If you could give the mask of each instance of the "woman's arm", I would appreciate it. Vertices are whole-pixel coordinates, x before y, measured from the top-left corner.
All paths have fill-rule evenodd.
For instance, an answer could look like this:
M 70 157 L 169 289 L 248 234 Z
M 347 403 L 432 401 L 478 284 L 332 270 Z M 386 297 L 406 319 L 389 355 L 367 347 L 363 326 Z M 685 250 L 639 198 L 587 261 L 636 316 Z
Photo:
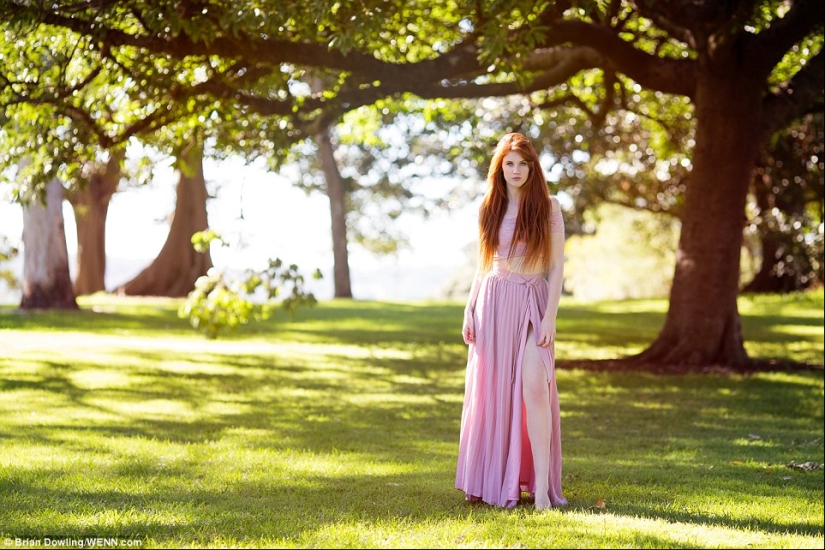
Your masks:
M 462 330 L 465 343 L 469 344 L 475 341 L 474 312 L 477 299 L 483 277 L 480 268 L 477 267 L 469 293 L 468 300 L 464 312 L 464 320 Z
M 474 314 L 478 295 L 485 274 L 481 267 L 481 247 L 479 241 L 479 252 L 477 256 L 477 265 L 469 293 L 464 312 L 464 320 L 462 328 L 462 333 L 465 343 L 468 344 L 475 342 Z M 479 218 L 480 220 L 482 206 L 479 206 Z
M 538 345 L 548 347 L 555 341 L 556 321 L 563 283 L 564 245 L 565 237 L 563 220 L 560 205 L 557 199 L 553 197 L 550 200 L 551 209 L 550 220 L 550 257 L 547 268 L 548 299 L 538 338 Z

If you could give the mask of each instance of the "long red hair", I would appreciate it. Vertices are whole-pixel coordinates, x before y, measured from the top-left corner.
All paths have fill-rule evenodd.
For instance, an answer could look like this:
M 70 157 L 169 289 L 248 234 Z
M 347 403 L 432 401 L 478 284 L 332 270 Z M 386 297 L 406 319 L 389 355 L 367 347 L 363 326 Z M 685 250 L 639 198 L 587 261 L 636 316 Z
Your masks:
M 550 199 L 548 187 L 534 146 L 524 135 L 517 133 L 509 133 L 502 137 L 496 146 L 487 175 L 488 188 L 485 194 L 479 213 L 479 258 L 481 270 L 488 270 L 492 265 L 494 255 L 499 243 L 499 230 L 507 209 L 509 199 L 502 167 L 504 157 L 511 152 L 517 152 L 529 165 L 529 177 L 521 188 L 518 213 L 511 251 L 517 242 L 525 243 L 527 256 L 526 265 L 534 266 L 540 262 L 547 262 L 550 257 L 550 237 L 549 233 Z

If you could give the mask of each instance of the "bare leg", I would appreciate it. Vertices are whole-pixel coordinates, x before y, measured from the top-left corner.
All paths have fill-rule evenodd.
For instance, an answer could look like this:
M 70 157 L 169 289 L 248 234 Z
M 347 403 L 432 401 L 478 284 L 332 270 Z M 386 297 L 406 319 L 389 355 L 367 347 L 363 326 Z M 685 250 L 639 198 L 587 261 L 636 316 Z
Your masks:
M 531 445 L 536 482 L 535 487 L 535 508 L 540 509 L 550 508 L 552 504 L 549 498 L 550 450 L 552 426 L 549 389 L 546 371 L 537 346 L 535 333 L 531 323 L 528 329 L 527 339 L 522 368 L 523 380 L 523 395 L 526 411 L 527 430 Z

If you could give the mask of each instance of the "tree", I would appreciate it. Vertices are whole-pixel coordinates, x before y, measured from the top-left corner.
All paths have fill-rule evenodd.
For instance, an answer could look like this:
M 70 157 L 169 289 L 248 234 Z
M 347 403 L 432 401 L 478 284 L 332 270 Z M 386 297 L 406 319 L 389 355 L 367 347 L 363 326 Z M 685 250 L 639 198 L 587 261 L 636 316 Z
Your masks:
M 282 132 L 265 134 L 244 147 L 265 146 L 272 153 L 316 134 L 345 112 L 408 92 L 426 100 L 525 95 L 538 106 L 565 101 L 594 106 L 567 86 L 570 79 L 589 70 L 597 76 L 590 92 L 603 114 L 621 105 L 624 97 L 646 90 L 662 98 L 683 98 L 691 104 L 696 136 L 682 208 L 682 227 L 667 320 L 658 338 L 636 361 L 688 365 L 722 364 L 748 365 L 737 307 L 740 250 L 746 198 L 759 147 L 774 133 L 808 112 L 820 109 L 823 89 L 822 10 L 818 0 L 734 0 L 722 3 L 618 1 L 476 3 L 466 9 L 450 4 L 368 0 L 354 4 L 259 2 L 247 9 L 181 2 L 152 4 L 130 0 L 91 5 L 76 2 L 45 4 L 8 0 L 0 11 L 9 21 L 42 24 L 67 29 L 84 37 L 85 52 L 102 73 L 128 66 L 129 77 L 147 91 L 142 125 L 155 125 L 187 106 L 191 109 L 218 103 L 273 119 Z M 112 145 L 135 126 L 94 116 L 72 94 L 62 94 L 53 102 L 66 111 L 79 111 L 102 144 Z M 299 86 L 307 71 L 320 71 L 337 84 L 312 95 Z M 189 66 L 188 79 L 175 79 L 168 68 L 177 65 Z M 139 60 L 127 63 L 127 54 Z
M 330 136 L 330 131 L 328 128 L 319 132 L 316 138 L 318 146 L 320 160 L 326 183 L 326 193 L 329 198 L 331 218 L 334 263 L 333 274 L 335 298 L 352 298 L 348 254 L 348 244 L 346 222 L 347 212 L 345 202 L 346 189 L 344 180 L 341 176 L 334 154 L 334 150 Z
M 21 309 L 78 309 L 69 273 L 68 255 L 64 230 L 63 213 L 64 188 L 58 179 L 52 179 L 47 186 L 44 201 L 34 198 L 23 206 L 23 235 L 24 257 Z
M 0 280 L 8 289 L 16 289 L 19 285 L 18 281 L 13 271 L 3 266 L 4 263 L 13 259 L 19 252 L 17 248 L 11 244 L 5 235 L 0 235 Z
M 204 276 L 213 265 L 208 248 L 202 252 L 195 251 L 191 238 L 197 233 L 209 229 L 206 206 L 208 196 L 203 171 L 203 146 L 200 140 L 194 139 L 184 145 L 178 157 L 179 180 L 177 186 L 175 211 L 167 238 L 160 252 L 153 262 L 133 279 L 117 289 L 118 293 L 128 295 L 147 295 L 177 297 L 183 297 L 193 290 L 199 277 Z
M 820 112 L 809 116 L 779 133 L 760 154 L 758 165 L 753 175 L 749 230 L 759 241 L 760 267 L 753 279 L 744 287 L 743 292 L 789 292 L 802 290 L 823 282 L 823 236 L 822 232 L 824 195 L 823 174 L 823 114 Z
M 74 283 L 74 293 L 79 296 L 106 290 L 105 285 L 106 256 L 105 249 L 105 230 L 109 204 L 113 195 L 116 191 L 122 174 L 121 165 L 124 155 L 121 150 L 112 154 L 106 163 L 87 163 L 88 181 L 82 186 L 68 192 L 67 197 L 74 210 L 77 230 L 77 272 Z
M 299 147 L 293 147 L 286 158 L 278 160 L 277 165 L 288 165 L 300 174 L 292 182 L 308 193 L 321 192 L 328 197 L 330 207 L 334 265 L 334 298 L 352 298 L 349 265 L 349 244 L 356 244 L 375 254 L 393 254 L 408 243 L 393 224 L 403 214 L 414 214 L 426 217 L 450 197 L 435 198 L 426 196 L 415 188 L 421 181 L 447 172 L 439 161 L 444 157 L 444 142 L 428 136 L 429 131 L 436 132 L 440 128 L 424 126 L 419 117 L 409 113 L 420 107 L 410 102 L 381 101 L 381 110 L 361 108 L 347 113 L 341 122 L 316 135 L 314 140 Z

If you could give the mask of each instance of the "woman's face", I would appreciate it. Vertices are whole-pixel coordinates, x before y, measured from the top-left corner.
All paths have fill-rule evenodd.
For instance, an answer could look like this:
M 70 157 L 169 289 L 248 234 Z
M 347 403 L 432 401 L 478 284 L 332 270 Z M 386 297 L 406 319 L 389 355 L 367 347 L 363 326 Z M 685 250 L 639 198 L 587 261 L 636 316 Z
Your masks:
M 518 152 L 512 151 L 504 156 L 502 163 L 502 168 L 505 181 L 509 186 L 520 189 L 528 179 L 530 170 L 528 162 Z

